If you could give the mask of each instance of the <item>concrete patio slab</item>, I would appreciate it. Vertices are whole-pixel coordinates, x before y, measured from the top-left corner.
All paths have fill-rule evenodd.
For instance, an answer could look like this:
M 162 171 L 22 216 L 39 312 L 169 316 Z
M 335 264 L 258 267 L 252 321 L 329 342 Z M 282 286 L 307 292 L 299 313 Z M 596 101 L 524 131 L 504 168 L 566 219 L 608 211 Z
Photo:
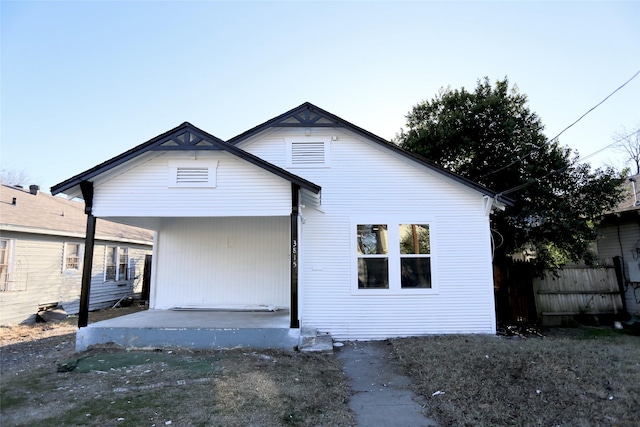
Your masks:
M 94 345 L 113 344 L 127 348 L 136 349 L 163 348 L 209 349 L 232 348 L 280 348 L 292 350 L 299 344 L 299 330 L 289 328 L 289 312 L 285 310 L 270 312 L 253 312 L 193 310 L 147 310 L 91 324 L 78 330 L 76 337 L 76 351 L 83 351 Z

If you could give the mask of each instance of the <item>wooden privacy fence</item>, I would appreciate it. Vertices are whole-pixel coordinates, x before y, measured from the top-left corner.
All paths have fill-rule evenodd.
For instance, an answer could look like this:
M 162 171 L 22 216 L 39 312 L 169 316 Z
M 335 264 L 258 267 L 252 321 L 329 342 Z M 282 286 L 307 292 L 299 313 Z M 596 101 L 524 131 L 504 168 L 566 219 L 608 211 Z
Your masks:
M 534 278 L 532 282 L 539 321 L 549 324 L 556 323 L 561 320 L 562 316 L 591 315 L 608 315 L 621 313 L 624 309 L 622 298 L 616 277 L 615 267 L 610 262 L 601 267 L 573 266 L 567 266 L 560 269 L 555 274 L 547 272 L 543 278 Z

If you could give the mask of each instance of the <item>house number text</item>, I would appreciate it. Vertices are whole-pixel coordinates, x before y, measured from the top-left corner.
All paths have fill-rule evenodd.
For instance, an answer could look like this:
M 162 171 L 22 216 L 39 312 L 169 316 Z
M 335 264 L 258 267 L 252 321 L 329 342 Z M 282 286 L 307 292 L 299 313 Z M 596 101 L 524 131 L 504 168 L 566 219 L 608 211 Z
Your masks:
M 297 240 L 293 239 L 295 240 L 292 240 L 292 264 L 293 268 L 297 268 Z

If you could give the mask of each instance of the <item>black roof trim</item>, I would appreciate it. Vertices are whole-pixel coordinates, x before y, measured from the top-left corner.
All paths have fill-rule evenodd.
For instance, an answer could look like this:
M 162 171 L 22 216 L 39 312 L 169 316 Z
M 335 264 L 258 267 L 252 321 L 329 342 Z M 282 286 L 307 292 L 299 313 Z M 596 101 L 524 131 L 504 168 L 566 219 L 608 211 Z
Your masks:
M 438 166 L 423 157 L 410 152 L 370 132 L 308 102 L 305 102 L 299 106 L 261 124 L 230 139 L 227 143 L 235 145 L 270 128 L 281 127 L 338 127 L 346 129 L 373 141 L 403 156 L 413 160 L 422 165 L 446 176 L 462 184 L 493 198 L 509 206 L 514 206 L 514 200 L 500 194 L 471 180 L 449 171 Z M 331 123 L 313 124 L 321 118 Z M 301 123 L 286 123 L 287 119 L 296 119 Z M 300 120 L 307 117 L 306 121 Z
M 223 150 L 276 175 L 312 192 L 317 194 L 321 191 L 321 187 L 247 152 L 224 141 L 196 127 L 188 122 L 184 123 L 160 135 L 90 169 L 51 187 L 51 194 L 55 195 L 78 185 L 83 181 L 89 180 L 148 151 L 170 151 L 183 150 L 187 151 L 202 150 Z M 170 142 L 177 145 L 162 145 Z M 182 141 L 178 138 L 186 134 Z M 208 145 L 195 145 L 204 142 Z

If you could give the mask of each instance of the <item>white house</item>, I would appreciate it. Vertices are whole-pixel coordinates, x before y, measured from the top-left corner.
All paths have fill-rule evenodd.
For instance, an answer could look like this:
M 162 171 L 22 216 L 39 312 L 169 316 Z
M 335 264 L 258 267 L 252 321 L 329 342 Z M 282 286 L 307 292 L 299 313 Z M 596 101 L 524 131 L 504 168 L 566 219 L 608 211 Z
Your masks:
M 289 310 L 291 328 L 309 326 L 340 339 L 370 339 L 440 333 L 495 333 L 495 322 L 490 227 L 491 210 L 505 207 L 495 192 L 444 170 L 308 102 L 224 142 L 187 122 L 87 171 L 52 187 L 52 193 L 85 198 L 90 223 L 92 216 L 155 230 L 150 309 L 254 310 L 261 308 Z
M 79 310 L 83 264 L 86 221 L 83 204 L 40 192 L 38 186 L 32 185 L 29 190 L 10 186 L 0 185 L 0 325 L 34 322 L 40 308 L 61 306 L 69 314 L 77 314 Z M 93 252 L 93 266 L 90 277 L 92 289 L 88 309 L 93 310 L 109 307 L 122 298 L 141 291 L 145 256 L 151 255 L 153 235 L 151 231 L 101 220 L 97 224 L 96 240 Z

